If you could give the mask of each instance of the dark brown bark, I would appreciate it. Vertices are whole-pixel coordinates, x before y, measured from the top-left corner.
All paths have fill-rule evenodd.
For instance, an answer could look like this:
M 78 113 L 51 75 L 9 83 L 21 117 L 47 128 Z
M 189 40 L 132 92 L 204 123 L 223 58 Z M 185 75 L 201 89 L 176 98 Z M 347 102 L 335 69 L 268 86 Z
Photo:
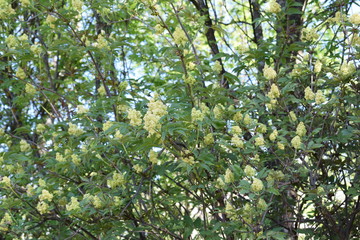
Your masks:
M 213 27 L 212 19 L 210 17 L 209 8 L 207 4 L 206 0 L 190 0 L 190 1 L 200 13 L 201 16 L 205 16 L 205 25 L 206 29 L 205 34 L 208 44 L 211 50 L 211 54 L 214 56 L 219 53 L 219 48 L 217 42 L 217 41 Z M 229 88 L 229 83 L 227 79 L 224 74 L 226 73 L 226 71 L 224 67 L 223 62 L 221 58 L 216 59 L 220 64 L 222 68 L 222 69 L 219 75 L 220 75 L 221 79 L 220 81 L 220 85 L 225 88 Z

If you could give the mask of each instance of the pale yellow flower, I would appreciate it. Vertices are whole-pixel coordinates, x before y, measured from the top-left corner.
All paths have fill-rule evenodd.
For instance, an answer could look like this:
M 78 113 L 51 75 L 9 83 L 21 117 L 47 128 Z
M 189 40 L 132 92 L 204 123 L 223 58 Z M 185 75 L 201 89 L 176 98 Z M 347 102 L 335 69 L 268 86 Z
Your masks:
M 270 134 L 269 139 L 273 142 L 274 142 L 278 135 L 278 131 L 276 129 Z
M 11 185 L 11 179 L 9 177 L 5 176 L 3 177 L 2 178 L 2 179 L 0 183 L 2 183 L 6 186 L 10 187 Z
M 39 196 L 39 200 L 42 201 L 46 200 L 48 201 L 52 201 L 53 197 L 53 193 L 52 195 L 48 190 L 44 189 L 43 189 L 41 194 Z
M 22 139 L 20 142 L 20 150 L 23 152 L 27 152 L 31 150 L 31 146 L 30 145 L 27 141 Z
M 16 76 L 17 77 L 22 80 L 26 78 L 27 76 L 23 69 L 19 67 L 18 69 L 17 67 Z
M 224 106 L 221 104 L 217 104 L 214 109 L 213 111 L 214 113 L 215 118 L 220 119 L 221 119 L 224 112 Z
M 249 165 L 248 165 L 244 168 L 244 172 L 247 177 L 251 177 L 255 176 L 256 172 L 256 170 Z
M 251 185 L 251 190 L 254 192 L 261 192 L 259 191 L 263 190 L 264 184 L 263 186 L 263 182 L 259 179 L 255 178 L 254 177 L 253 182 Z
M 140 173 L 143 172 L 143 167 L 141 165 L 137 164 L 133 166 L 133 170 L 134 169 L 136 173 Z
M 245 125 L 248 125 L 252 123 L 252 120 L 250 116 L 248 115 L 250 114 L 246 114 L 244 117 L 243 121 Z
M 263 137 L 262 136 L 258 136 L 260 137 L 255 138 L 255 145 L 257 146 L 261 146 L 265 145 L 265 142 Z
M 314 100 L 315 96 L 315 95 L 311 89 L 310 87 L 307 87 L 304 92 L 304 98 L 307 100 Z
M 352 14 L 349 18 L 350 23 L 354 24 L 355 25 L 360 25 L 360 14 L 358 13 L 354 13 L 356 14 Z
M 206 145 L 210 145 L 214 143 L 214 138 L 212 133 L 207 134 L 204 138 L 204 142 Z
M 82 9 L 83 5 L 83 1 L 79 0 L 72 0 L 71 3 L 74 9 L 75 9 L 80 12 Z
M 174 40 L 175 43 L 179 45 L 185 45 L 188 40 L 186 35 L 184 31 L 179 27 L 177 27 L 174 32 L 173 34 Z
M 243 142 L 239 137 L 238 135 L 234 135 L 231 140 L 231 143 L 237 147 L 239 148 L 243 148 L 244 147 L 244 143 Z
M 152 164 L 156 164 L 158 163 L 158 159 L 157 156 L 158 158 L 158 153 L 152 150 L 150 150 L 149 155 L 149 160 Z
M 291 141 L 292 146 L 296 149 L 299 149 L 301 146 L 301 138 L 299 136 L 295 136 Z
M 34 96 L 37 92 L 36 88 L 31 84 L 29 83 L 28 82 L 25 86 L 25 92 L 31 96 Z
M 113 175 L 112 179 L 107 180 L 107 184 L 109 188 L 115 188 L 119 186 L 121 186 L 125 184 L 125 178 L 123 174 L 122 173 L 114 172 Z M 135 166 L 134 167 L 135 169 Z
M 320 90 L 318 90 L 315 95 L 315 100 L 316 104 L 320 104 L 326 102 L 326 100 L 325 96 L 324 96 L 322 91 Z
M 270 0 L 268 4 L 269 4 L 268 9 L 267 7 L 267 12 L 273 13 L 277 13 L 281 12 L 281 8 L 280 4 L 277 3 L 276 0 Z
M 322 65 L 321 61 L 317 60 L 314 66 L 314 72 L 317 73 L 321 72 L 322 66 Z
M 290 111 L 289 116 L 290 120 L 293 122 L 297 121 L 297 119 L 296 114 L 292 111 Z
M 271 87 L 270 91 L 268 93 L 268 97 L 272 99 L 275 99 L 280 97 L 280 92 L 278 86 L 276 84 L 272 84 Z
M 75 211 L 80 210 L 80 204 L 77 198 L 75 197 L 71 197 L 71 201 L 67 204 L 66 205 L 66 210 L 69 211 Z
M 84 114 L 88 113 L 89 109 L 87 108 L 83 105 L 79 105 L 78 104 L 77 109 L 78 114 Z
M 234 134 L 240 135 L 242 132 L 241 128 L 238 126 L 234 126 L 231 128 L 231 132 Z
M 236 112 L 233 117 L 233 120 L 236 121 L 241 121 L 243 118 L 243 114 L 242 116 L 241 112 Z
M 225 180 L 225 183 L 231 183 L 235 181 L 234 175 L 230 169 L 228 168 L 225 173 L 225 178 L 224 176 Z
M 305 135 L 307 131 L 305 126 L 303 122 L 300 122 L 297 127 L 296 130 L 296 134 L 301 137 L 301 136 L 305 136 Z
M 275 79 L 277 75 L 276 71 L 272 68 L 267 65 L 266 64 L 263 70 L 264 77 L 269 80 Z
M 39 212 L 40 214 L 44 214 L 49 212 L 49 205 L 45 202 L 42 201 L 38 203 L 36 207 L 36 208 Z
M 203 121 L 205 116 L 201 111 L 196 109 L 197 108 L 192 108 L 191 116 L 192 122 L 196 122 L 201 121 L 199 122 Z
M 70 135 L 79 136 L 83 134 L 84 132 L 84 130 L 83 130 L 76 125 L 71 123 L 69 123 L 69 127 L 68 132 Z

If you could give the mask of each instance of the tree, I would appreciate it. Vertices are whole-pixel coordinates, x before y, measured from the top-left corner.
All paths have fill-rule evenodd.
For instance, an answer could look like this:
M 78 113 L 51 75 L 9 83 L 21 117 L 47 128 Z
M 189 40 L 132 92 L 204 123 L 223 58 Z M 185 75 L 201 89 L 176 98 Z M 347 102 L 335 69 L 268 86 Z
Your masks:
M 359 89 L 359 51 L 360 47 L 358 2 L 351 0 L 336 1 L 272 0 L 268 1 L 214 0 L 151 1 L 147 0 L 99 1 L 0 0 L 0 59 L 0 239 L 298 239 L 360 239 Z

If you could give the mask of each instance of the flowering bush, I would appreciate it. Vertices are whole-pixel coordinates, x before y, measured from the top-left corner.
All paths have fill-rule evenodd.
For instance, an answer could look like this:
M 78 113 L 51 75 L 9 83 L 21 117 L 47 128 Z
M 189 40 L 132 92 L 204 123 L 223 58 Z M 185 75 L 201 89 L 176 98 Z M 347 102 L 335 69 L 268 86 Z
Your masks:
M 182 1 L 146 0 L 102 1 L 0 0 L 0 239 L 309 239 L 360 239 L 359 98 L 360 16 L 354 2 L 289 0 L 279 1 L 186 0 Z

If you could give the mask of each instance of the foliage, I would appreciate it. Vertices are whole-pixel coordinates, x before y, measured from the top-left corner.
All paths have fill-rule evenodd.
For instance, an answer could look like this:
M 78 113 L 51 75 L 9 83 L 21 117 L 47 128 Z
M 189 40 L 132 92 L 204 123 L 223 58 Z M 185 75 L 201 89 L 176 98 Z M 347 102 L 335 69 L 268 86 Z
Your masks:
M 360 15 L 355 1 L 283 0 L 276 1 L 208 0 L 157 1 L 145 0 L 100 1 L 0 0 L 0 239 L 293 239 L 359 239 L 360 232 L 359 89 Z

